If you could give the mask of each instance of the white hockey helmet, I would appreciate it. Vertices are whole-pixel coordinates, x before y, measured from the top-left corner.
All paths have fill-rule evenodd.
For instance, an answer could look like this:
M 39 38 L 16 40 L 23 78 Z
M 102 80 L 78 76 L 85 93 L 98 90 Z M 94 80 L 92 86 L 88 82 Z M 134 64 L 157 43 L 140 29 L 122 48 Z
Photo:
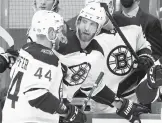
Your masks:
M 114 7 L 113 0 L 85 0 L 85 6 L 89 5 L 90 4 L 95 2 L 98 3 L 106 3 L 108 7 L 108 9 L 111 15 L 112 13 L 113 15 L 114 9 Z
M 98 25 L 97 30 L 95 34 L 96 35 L 100 33 L 101 29 L 104 25 L 106 21 L 106 15 L 105 11 L 103 7 L 101 7 L 99 3 L 93 3 L 91 4 L 90 4 L 84 7 L 80 12 L 77 18 L 76 23 L 76 29 L 78 32 L 78 23 L 82 17 L 88 19 L 97 23 Z
M 54 40 L 50 40 L 48 34 L 49 28 L 53 28 L 56 32 L 58 32 L 62 30 L 64 24 L 63 17 L 62 18 L 59 14 L 52 11 L 44 10 L 40 10 L 38 11 L 34 14 L 34 15 L 32 19 L 32 23 L 31 28 L 35 33 L 36 35 L 40 34 L 45 35 L 48 39 L 48 40 L 52 41 L 52 42 L 56 40 L 57 36 L 57 34 Z

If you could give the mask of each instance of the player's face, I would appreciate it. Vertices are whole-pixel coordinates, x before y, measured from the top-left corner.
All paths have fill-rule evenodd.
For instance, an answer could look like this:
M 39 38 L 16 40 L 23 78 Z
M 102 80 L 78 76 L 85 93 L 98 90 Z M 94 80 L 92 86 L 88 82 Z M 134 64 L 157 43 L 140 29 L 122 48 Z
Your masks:
M 36 0 L 36 6 L 37 10 L 51 10 L 54 2 L 54 0 Z
M 80 21 L 78 24 L 78 35 L 82 42 L 83 41 L 84 42 L 88 42 L 94 37 L 98 27 L 98 24 L 95 22 L 91 20 L 84 18 L 80 18 L 82 19 L 78 21 Z

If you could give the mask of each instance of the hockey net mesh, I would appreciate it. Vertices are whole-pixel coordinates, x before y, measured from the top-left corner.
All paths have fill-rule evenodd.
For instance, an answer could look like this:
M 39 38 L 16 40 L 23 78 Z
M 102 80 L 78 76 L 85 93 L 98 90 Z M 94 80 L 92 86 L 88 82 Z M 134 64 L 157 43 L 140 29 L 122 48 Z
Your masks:
M 31 20 L 33 13 L 32 4 L 33 6 L 33 0 L 9 0 L 9 18 L 8 27 L 11 28 L 28 28 L 30 26 Z M 64 17 L 65 21 L 66 21 L 78 14 L 81 9 L 84 5 L 84 0 L 60 0 L 60 5 L 59 3 L 60 11 L 59 13 Z

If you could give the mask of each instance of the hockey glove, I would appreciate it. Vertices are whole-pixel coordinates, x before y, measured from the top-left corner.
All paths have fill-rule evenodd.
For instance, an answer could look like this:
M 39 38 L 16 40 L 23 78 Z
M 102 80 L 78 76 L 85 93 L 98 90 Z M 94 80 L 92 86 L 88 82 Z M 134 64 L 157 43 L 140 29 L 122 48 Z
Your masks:
M 146 71 L 154 64 L 154 60 L 152 56 L 148 54 L 143 54 L 139 56 L 138 67 L 138 69 Z
M 155 65 L 151 67 L 147 73 L 147 78 L 148 86 L 152 88 L 152 89 L 156 89 L 160 86 L 162 86 L 162 66 L 160 65 Z
M 131 101 L 127 99 L 123 99 L 122 105 L 120 109 L 116 111 L 117 114 L 122 117 L 128 120 L 132 123 L 135 123 L 133 122 L 138 121 L 138 123 L 141 123 L 139 116 L 140 114 L 145 113 L 149 113 L 150 111 L 148 108 L 142 105 L 134 103 Z
M 67 106 L 68 112 L 67 117 L 64 118 L 64 121 L 67 122 L 83 123 L 85 123 L 87 121 L 86 114 L 76 107 L 76 106 L 68 104 Z
M 1 53 L 3 54 L 0 54 L 0 73 L 2 73 L 7 69 L 9 65 L 6 59 L 5 53 Z
M 5 58 L 5 59 L 8 64 L 8 68 L 11 68 L 15 62 L 17 57 L 18 57 L 19 54 L 18 51 L 13 49 L 13 47 L 12 47 L 8 49 L 7 50 L 4 54 L 1 55 Z

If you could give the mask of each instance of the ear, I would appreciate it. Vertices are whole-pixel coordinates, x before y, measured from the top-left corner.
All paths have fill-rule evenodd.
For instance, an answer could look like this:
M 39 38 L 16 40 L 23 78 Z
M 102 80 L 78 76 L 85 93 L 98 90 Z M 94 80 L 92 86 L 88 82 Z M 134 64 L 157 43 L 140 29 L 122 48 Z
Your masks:
M 53 28 L 51 26 L 48 30 L 48 37 L 50 40 L 54 40 L 56 36 L 56 34 Z

